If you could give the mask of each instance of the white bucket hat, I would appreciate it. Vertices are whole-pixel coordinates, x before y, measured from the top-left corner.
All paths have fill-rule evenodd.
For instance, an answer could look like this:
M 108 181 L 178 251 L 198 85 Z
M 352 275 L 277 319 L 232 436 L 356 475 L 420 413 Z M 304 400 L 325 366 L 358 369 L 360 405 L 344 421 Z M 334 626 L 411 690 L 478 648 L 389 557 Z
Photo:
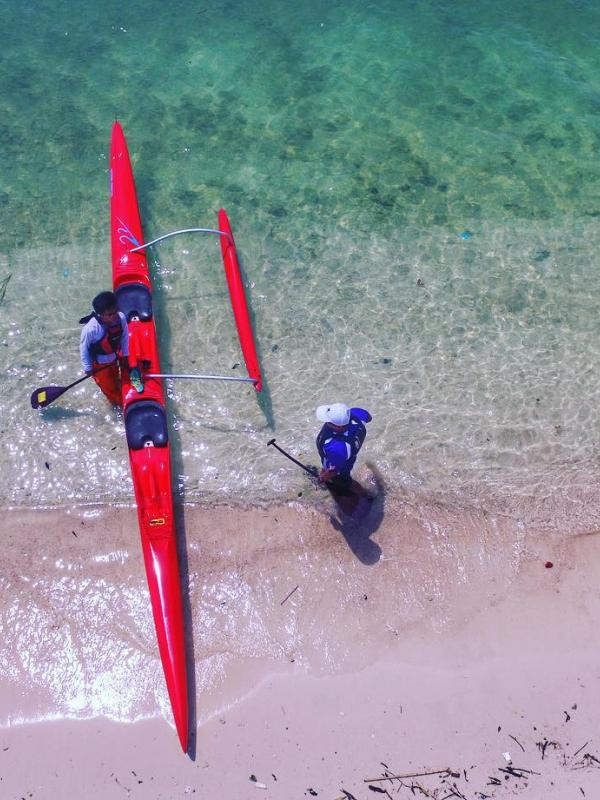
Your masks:
M 341 426 L 349 424 L 350 418 L 350 409 L 343 403 L 335 403 L 319 406 L 316 410 L 316 416 L 319 421 Z

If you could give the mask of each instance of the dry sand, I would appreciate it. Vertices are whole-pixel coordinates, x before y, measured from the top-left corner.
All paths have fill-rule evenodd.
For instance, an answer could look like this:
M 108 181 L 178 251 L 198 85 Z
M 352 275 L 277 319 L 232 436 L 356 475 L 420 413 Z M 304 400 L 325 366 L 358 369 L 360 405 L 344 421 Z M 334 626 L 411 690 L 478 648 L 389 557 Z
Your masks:
M 299 501 L 263 509 L 183 509 L 192 629 L 199 624 L 194 608 L 221 574 L 242 576 L 248 601 L 261 613 L 265 628 L 282 641 L 279 655 L 252 659 L 241 653 L 231 660 L 221 683 L 208 691 L 196 683 L 198 729 L 191 758 L 180 753 L 173 729 L 162 717 L 123 725 L 102 718 L 11 725 L 0 730 L 0 798 L 177 798 L 191 795 L 228 798 L 353 798 L 390 797 L 473 798 L 521 796 L 535 800 L 600 797 L 600 671 L 596 635 L 599 609 L 600 537 L 594 534 L 564 537 L 525 530 L 518 520 L 438 507 L 419 508 L 406 498 L 378 498 L 371 513 L 357 522 L 343 516 L 329 498 L 309 493 Z M 2 577 L 9 580 L 23 560 L 35 570 L 35 554 L 64 540 L 65 526 L 84 513 L 74 508 L 68 512 L 14 512 L 2 518 L 6 554 Z M 85 522 L 89 538 L 76 544 L 84 550 L 99 541 L 136 552 L 137 540 L 131 540 L 133 510 L 115 510 Z M 0 702 L 3 719 L 23 705 L 18 690 L 4 682 Z M 193 630 L 194 661 L 201 664 L 209 643 L 200 630 Z M 453 771 L 381 782 L 383 776 L 447 770 Z M 235 602 L 216 621 L 236 615 Z

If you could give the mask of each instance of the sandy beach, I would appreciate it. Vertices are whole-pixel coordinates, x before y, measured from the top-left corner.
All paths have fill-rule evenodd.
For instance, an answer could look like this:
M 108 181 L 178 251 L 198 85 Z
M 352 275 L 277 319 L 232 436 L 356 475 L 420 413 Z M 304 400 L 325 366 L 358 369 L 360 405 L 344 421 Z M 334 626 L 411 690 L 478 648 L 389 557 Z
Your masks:
M 596 797 L 600 791 L 600 744 L 597 740 L 597 714 L 600 698 L 596 635 L 600 570 L 600 540 L 596 533 L 564 536 L 525 530 L 517 519 L 439 507 L 419 508 L 407 498 L 389 497 L 369 472 L 361 473 L 377 496 L 364 516 L 346 516 L 327 494 L 311 490 L 294 502 L 254 509 L 184 507 L 180 511 L 190 656 L 195 666 L 192 703 L 197 725 L 191 758 L 180 753 L 167 708 L 150 691 L 141 708 L 147 718 L 125 724 L 100 716 L 25 722 L 61 714 L 56 686 L 42 680 L 44 662 L 27 675 L 20 646 L 3 615 L 4 659 L 11 661 L 0 697 L 1 795 L 8 798 L 115 797 L 171 798 L 197 794 L 227 798 L 274 797 L 368 798 L 387 792 L 391 797 L 473 798 L 521 796 L 532 798 Z M 134 509 L 75 509 L 40 512 L 12 511 L 3 516 L 2 604 L 5 610 L 13 587 L 50 569 L 55 583 L 93 563 L 105 580 L 144 585 Z M 48 593 L 35 602 L 54 605 L 56 627 L 71 626 L 71 647 L 78 647 L 77 625 L 91 626 L 90 617 L 69 619 Z M 95 623 L 114 638 L 125 623 L 108 615 Z M 147 656 L 158 687 L 162 678 L 150 637 Z M 87 692 L 101 693 L 87 665 Z M 244 630 L 261 643 L 251 652 Z M 46 654 L 48 670 L 56 668 L 46 649 Z M 115 681 L 112 692 L 128 692 Z

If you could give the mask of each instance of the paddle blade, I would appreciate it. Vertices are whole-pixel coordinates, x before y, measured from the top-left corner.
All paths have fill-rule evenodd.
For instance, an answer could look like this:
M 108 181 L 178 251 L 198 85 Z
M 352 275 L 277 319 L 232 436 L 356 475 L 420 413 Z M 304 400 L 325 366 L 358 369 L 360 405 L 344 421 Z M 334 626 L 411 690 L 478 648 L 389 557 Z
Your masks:
M 52 386 L 48 386 L 46 387 L 41 387 L 35 390 L 34 391 L 31 396 L 31 405 L 33 409 L 45 408 L 65 392 L 70 387 Z

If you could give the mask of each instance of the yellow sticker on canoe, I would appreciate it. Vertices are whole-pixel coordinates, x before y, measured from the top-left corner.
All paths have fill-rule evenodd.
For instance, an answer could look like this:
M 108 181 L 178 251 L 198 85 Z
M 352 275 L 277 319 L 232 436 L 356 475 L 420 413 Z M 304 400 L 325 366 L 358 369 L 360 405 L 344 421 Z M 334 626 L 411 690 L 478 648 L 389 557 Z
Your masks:
M 165 523 L 165 518 L 156 518 L 149 520 L 149 525 L 152 526 L 157 526 L 164 525 Z
M 38 402 L 38 403 L 42 403 L 45 402 L 46 398 L 46 392 L 44 391 L 40 392 L 38 392 L 38 398 L 37 396 Z

